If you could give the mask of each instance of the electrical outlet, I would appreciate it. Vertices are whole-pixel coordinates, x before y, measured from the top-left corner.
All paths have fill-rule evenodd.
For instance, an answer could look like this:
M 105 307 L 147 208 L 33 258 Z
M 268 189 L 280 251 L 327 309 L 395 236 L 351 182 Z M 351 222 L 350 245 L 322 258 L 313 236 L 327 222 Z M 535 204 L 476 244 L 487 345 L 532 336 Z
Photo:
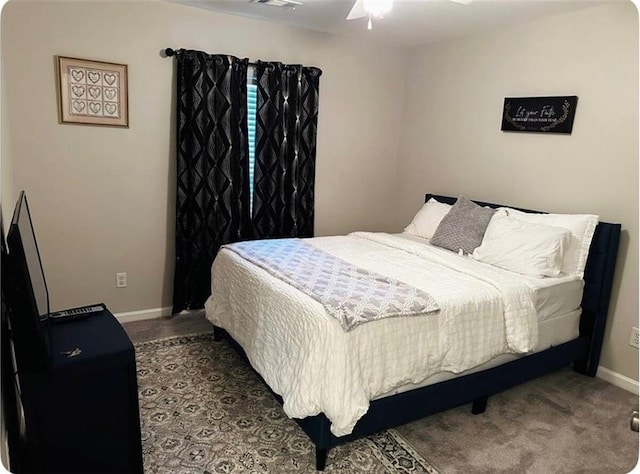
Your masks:
M 127 286 L 127 276 L 126 272 L 116 273 L 116 287 L 119 288 L 126 288 Z
M 640 344 L 640 337 L 639 330 L 637 327 L 633 327 L 631 333 L 629 344 L 630 345 L 636 348 L 639 348 Z

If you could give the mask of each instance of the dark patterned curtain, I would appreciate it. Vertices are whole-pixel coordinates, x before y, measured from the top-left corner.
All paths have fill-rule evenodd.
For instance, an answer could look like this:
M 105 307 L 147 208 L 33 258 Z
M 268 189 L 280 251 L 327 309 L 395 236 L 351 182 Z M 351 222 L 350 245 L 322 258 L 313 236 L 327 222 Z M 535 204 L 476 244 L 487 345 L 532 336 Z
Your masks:
M 178 50 L 177 55 L 177 193 L 176 216 L 176 261 L 174 279 L 173 314 L 185 309 L 201 309 L 210 293 L 210 269 L 215 256 L 221 244 L 242 240 L 250 234 L 246 81 L 248 60 L 224 55 L 211 55 L 198 51 Z
M 287 237 L 312 237 L 314 229 L 314 190 L 319 81 L 322 71 L 316 68 L 270 62 L 259 62 L 256 66 L 257 96 L 257 112 L 254 189 L 252 219 L 256 238 Z

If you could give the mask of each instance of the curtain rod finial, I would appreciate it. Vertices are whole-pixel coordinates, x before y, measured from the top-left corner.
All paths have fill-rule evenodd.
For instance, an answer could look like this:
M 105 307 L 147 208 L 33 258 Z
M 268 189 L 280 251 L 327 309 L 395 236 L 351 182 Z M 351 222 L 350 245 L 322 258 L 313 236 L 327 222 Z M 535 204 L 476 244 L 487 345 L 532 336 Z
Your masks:
M 171 48 L 166 48 L 161 51 L 161 55 L 164 57 L 170 57 L 175 55 L 175 50 Z

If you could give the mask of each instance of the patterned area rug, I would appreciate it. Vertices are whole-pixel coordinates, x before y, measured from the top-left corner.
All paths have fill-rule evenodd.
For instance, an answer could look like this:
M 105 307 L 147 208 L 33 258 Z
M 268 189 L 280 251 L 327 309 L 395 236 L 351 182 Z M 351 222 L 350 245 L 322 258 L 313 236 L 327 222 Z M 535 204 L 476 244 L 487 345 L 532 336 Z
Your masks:
M 285 415 L 282 408 L 246 362 L 225 342 L 214 342 L 212 333 L 136 344 L 136 353 L 145 473 L 258 473 L 315 472 L 315 450 L 312 443 L 296 423 Z M 437 474 L 437 470 L 404 441 L 394 429 L 330 449 L 325 473 L 425 473 Z

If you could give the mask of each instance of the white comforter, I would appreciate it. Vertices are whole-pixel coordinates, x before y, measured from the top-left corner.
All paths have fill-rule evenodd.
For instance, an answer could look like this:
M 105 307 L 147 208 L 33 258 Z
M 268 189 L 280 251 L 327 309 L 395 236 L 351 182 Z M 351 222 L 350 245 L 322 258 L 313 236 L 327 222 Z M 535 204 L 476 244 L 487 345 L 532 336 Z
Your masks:
M 436 299 L 442 311 L 432 315 L 391 318 L 367 323 L 345 333 L 337 321 L 327 314 L 321 304 L 234 253 L 224 249 L 220 251 L 212 267 L 212 295 L 206 303 L 206 316 L 212 323 L 227 330 L 244 349 L 251 363 L 275 392 L 282 396 L 284 412 L 291 417 L 302 418 L 323 412 L 331 422 L 331 432 L 337 436 L 349 434 L 360 417 L 366 413 L 370 400 L 404 384 L 417 383 L 440 371 L 461 372 L 481 364 L 502 353 L 531 351 L 537 344 L 537 323 L 532 294 L 525 278 L 426 244 L 387 234 L 362 232 L 343 236 L 314 238 L 306 241 L 321 249 L 360 267 L 403 281 L 427 292 Z

